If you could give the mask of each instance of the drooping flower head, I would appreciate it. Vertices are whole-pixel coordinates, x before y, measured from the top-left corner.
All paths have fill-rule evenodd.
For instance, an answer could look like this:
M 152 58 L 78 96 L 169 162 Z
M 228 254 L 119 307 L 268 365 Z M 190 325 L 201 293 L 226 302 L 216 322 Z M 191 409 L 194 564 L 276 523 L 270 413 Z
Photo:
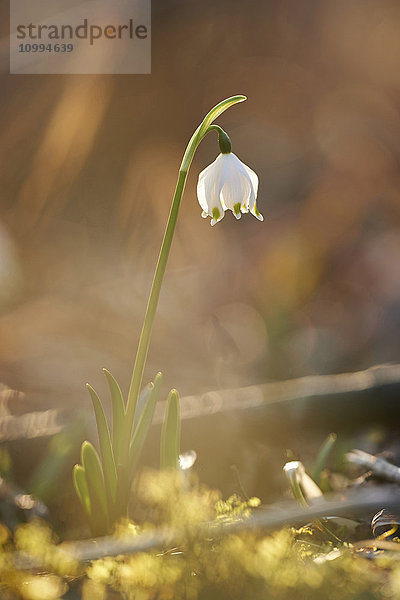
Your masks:
M 197 194 L 200 205 L 203 210 L 202 215 L 205 219 L 208 215 L 212 218 L 211 225 L 215 224 L 222 219 L 226 210 L 230 209 L 239 220 L 242 213 L 250 212 L 262 222 L 263 217 L 258 211 L 256 203 L 258 188 L 258 177 L 255 172 L 239 160 L 235 154 L 230 152 L 220 154 L 215 161 L 200 173 L 197 188 Z
M 211 125 L 207 131 L 216 130 L 218 133 L 218 141 L 221 153 L 214 162 L 200 173 L 197 188 L 197 194 L 200 205 L 203 210 L 202 214 L 204 218 L 211 216 L 211 226 L 215 224 L 222 219 L 226 210 L 231 210 L 237 219 L 241 219 L 241 214 L 249 211 L 261 221 L 264 219 L 258 210 L 256 203 L 258 188 L 258 177 L 255 172 L 243 163 L 239 159 L 232 151 L 230 138 L 224 130 L 217 125 Z

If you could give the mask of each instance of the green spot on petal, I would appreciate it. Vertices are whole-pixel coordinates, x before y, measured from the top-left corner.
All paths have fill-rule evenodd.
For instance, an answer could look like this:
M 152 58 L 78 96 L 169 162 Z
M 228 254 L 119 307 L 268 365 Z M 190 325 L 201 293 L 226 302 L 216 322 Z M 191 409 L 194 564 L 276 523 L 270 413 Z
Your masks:
M 236 203 L 235 205 L 234 203 L 233 209 L 235 214 L 238 215 L 240 214 L 240 203 Z
M 215 221 L 217 221 L 221 218 L 221 214 L 219 209 L 216 207 L 215 206 L 212 210 L 212 215 Z

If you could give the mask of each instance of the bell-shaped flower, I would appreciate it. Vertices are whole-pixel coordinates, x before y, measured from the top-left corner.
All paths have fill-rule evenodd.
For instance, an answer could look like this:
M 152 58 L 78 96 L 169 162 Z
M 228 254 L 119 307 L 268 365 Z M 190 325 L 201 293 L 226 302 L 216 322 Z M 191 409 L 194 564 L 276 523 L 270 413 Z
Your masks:
M 255 172 L 239 160 L 235 154 L 230 152 L 220 154 L 215 161 L 200 173 L 197 188 L 197 194 L 200 205 L 203 210 L 202 217 L 211 216 L 211 226 L 215 224 L 222 219 L 226 210 L 231 210 L 237 219 L 241 219 L 241 214 L 250 212 L 262 222 L 263 217 L 258 211 L 256 203 L 258 188 L 258 177 Z

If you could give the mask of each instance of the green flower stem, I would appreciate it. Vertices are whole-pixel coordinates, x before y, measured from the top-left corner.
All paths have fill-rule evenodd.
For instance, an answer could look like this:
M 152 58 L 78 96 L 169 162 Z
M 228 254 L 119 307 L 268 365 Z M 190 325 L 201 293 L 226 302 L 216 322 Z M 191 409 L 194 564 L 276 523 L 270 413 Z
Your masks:
M 128 395 L 126 417 L 128 425 L 132 425 L 136 408 L 137 400 L 142 383 L 143 374 L 149 346 L 150 342 L 151 334 L 164 275 L 169 255 L 185 184 L 188 172 L 180 170 L 173 200 L 161 248 L 157 263 L 140 338 L 130 387 Z
M 151 334 L 163 280 L 171 246 L 188 172 L 196 150 L 200 142 L 208 132 L 212 122 L 228 108 L 234 104 L 246 100 L 245 96 L 240 95 L 229 98 L 219 103 L 208 113 L 191 138 L 184 154 L 180 168 L 172 204 L 156 268 L 140 338 L 130 386 L 127 400 L 125 424 L 121 450 L 121 456 L 123 461 L 127 460 L 137 402 L 142 382 L 144 369 L 150 342 Z

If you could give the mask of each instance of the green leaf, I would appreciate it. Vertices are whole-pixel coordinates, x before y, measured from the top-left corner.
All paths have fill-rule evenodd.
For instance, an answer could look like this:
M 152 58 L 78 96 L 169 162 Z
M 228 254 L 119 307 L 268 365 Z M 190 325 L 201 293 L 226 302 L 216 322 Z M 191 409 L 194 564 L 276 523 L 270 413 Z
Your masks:
M 180 422 L 179 399 L 178 391 L 173 389 L 169 394 L 167 401 L 167 406 L 161 436 L 160 461 L 160 469 L 177 469 L 180 444 Z
M 73 469 L 73 480 L 75 489 L 79 499 L 84 509 L 88 519 L 90 522 L 91 515 L 90 504 L 89 491 L 87 483 L 84 469 L 82 465 L 76 464 Z
M 94 389 L 89 384 L 85 384 L 91 396 L 94 408 L 96 419 L 103 467 L 104 477 L 107 494 L 109 509 L 111 513 L 116 498 L 117 480 L 117 474 L 114 457 L 109 430 L 107 422 L 102 405 L 98 396 Z
M 82 443 L 81 454 L 81 459 L 86 478 L 90 502 L 90 506 L 92 533 L 95 535 L 105 535 L 108 531 L 107 497 L 102 469 L 99 457 L 91 442 L 86 441 Z
M 200 135 L 202 136 L 213 122 L 230 107 L 237 103 L 245 101 L 247 97 L 243 95 L 237 95 L 228 98 L 220 102 L 210 110 L 200 125 L 199 130 Z
M 94 535 L 101 534 L 100 523 L 97 523 L 97 519 L 96 515 L 92 515 L 90 501 L 89 490 L 85 470 L 82 465 L 76 464 L 73 470 L 73 476 L 74 486 L 79 499 L 83 507 L 91 530 Z
M 106 377 L 110 392 L 112 403 L 112 445 L 116 464 L 118 464 L 119 459 L 120 447 L 125 419 L 125 407 L 121 390 L 119 384 L 113 376 L 107 369 L 102 369 Z
M 330 433 L 327 437 L 323 443 L 320 448 L 317 456 L 312 474 L 312 478 L 317 484 L 321 484 L 320 483 L 321 474 L 325 467 L 329 456 L 337 439 L 337 435 L 334 433 Z
M 159 392 L 162 380 L 162 374 L 158 373 L 155 378 L 154 382 L 149 389 L 149 393 L 142 411 L 130 445 L 129 460 L 129 466 L 130 478 L 132 478 L 135 468 L 137 465 L 142 449 L 150 428 L 159 395 Z

